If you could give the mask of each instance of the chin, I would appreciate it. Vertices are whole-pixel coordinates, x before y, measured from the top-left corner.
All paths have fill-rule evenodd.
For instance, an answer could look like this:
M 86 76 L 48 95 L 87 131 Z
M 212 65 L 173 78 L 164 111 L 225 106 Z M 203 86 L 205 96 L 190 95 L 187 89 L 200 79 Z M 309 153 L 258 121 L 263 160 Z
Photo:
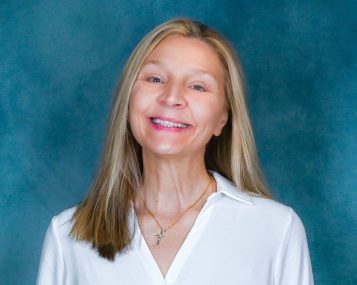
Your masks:
M 147 149 L 147 151 L 156 155 L 163 155 L 163 156 L 167 155 L 171 156 L 172 155 L 183 155 L 183 151 L 176 148 L 170 147 L 157 147 L 155 148 Z
M 189 156 L 193 157 L 194 156 L 202 151 L 203 155 L 205 149 L 196 149 L 192 148 L 192 146 L 189 148 L 184 148 L 183 149 L 182 144 L 178 145 L 166 144 L 159 144 L 161 145 L 149 146 L 147 145 L 143 150 L 149 154 L 155 155 L 156 156 L 169 157 L 174 157 L 181 158 Z

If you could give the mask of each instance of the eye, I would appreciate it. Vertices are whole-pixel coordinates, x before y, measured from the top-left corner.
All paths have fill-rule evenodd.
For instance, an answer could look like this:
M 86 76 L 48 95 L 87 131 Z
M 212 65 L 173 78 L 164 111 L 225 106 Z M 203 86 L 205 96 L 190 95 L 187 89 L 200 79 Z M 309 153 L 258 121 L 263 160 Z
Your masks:
M 163 80 L 160 78 L 156 76 L 150 76 L 146 78 L 146 81 L 154 83 L 163 83 Z
M 191 86 L 191 89 L 202 92 L 205 92 L 206 90 L 206 89 L 203 85 L 199 84 L 195 84 Z

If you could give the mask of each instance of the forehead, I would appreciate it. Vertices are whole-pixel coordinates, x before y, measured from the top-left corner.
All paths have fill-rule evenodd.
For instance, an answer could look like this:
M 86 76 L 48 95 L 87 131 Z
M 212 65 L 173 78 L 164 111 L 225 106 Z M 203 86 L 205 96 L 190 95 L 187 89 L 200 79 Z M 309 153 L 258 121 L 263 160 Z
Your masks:
M 162 40 L 145 59 L 144 64 L 149 63 L 162 62 L 174 66 L 176 65 L 181 68 L 186 67 L 193 67 L 204 70 L 214 74 L 219 77 L 222 77 L 224 72 L 223 67 L 216 51 L 212 47 L 202 40 L 196 38 L 181 36 L 183 35 L 170 35 Z

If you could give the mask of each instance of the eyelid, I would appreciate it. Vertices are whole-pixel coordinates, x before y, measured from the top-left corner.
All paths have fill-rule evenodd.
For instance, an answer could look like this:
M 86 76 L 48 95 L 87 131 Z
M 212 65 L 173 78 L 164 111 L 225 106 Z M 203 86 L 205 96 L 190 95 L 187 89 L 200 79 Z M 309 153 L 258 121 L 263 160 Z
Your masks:
M 190 84 L 190 88 L 196 91 L 203 92 L 207 92 L 209 89 L 208 85 L 202 82 L 195 82 Z M 199 90 L 192 88 L 196 86 L 198 86 L 202 87 L 203 90 Z
M 161 79 L 163 81 L 167 81 L 165 80 L 164 80 L 164 76 L 161 74 L 162 72 L 156 68 L 152 68 L 151 66 L 143 66 L 141 70 L 139 71 L 139 75 L 142 79 L 146 80 L 148 78 L 153 77 L 157 77 Z
M 192 85 L 192 88 L 195 92 L 196 91 L 201 92 L 206 92 L 207 90 L 204 86 L 197 84 L 196 84 Z M 193 87 L 196 87 L 197 86 L 201 88 L 202 89 L 198 89 L 194 88 Z
M 149 79 L 157 78 L 160 79 L 161 83 L 165 83 L 167 81 L 159 74 L 153 73 L 149 73 L 151 74 L 144 75 L 144 79 L 147 81 L 149 81 Z

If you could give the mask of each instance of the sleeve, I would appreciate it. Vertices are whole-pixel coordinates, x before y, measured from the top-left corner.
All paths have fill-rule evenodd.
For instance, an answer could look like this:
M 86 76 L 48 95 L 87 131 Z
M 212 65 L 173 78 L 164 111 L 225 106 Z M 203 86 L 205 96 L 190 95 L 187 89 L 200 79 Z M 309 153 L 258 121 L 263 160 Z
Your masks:
M 36 285 L 60 285 L 64 284 L 64 264 L 61 246 L 58 234 L 56 222 L 56 217 L 54 217 L 51 222 L 47 230 L 44 241 L 42 251 L 38 272 Z
M 314 285 L 312 270 L 307 240 L 305 230 L 301 220 L 291 207 L 288 226 L 280 248 L 274 274 L 275 285 Z

